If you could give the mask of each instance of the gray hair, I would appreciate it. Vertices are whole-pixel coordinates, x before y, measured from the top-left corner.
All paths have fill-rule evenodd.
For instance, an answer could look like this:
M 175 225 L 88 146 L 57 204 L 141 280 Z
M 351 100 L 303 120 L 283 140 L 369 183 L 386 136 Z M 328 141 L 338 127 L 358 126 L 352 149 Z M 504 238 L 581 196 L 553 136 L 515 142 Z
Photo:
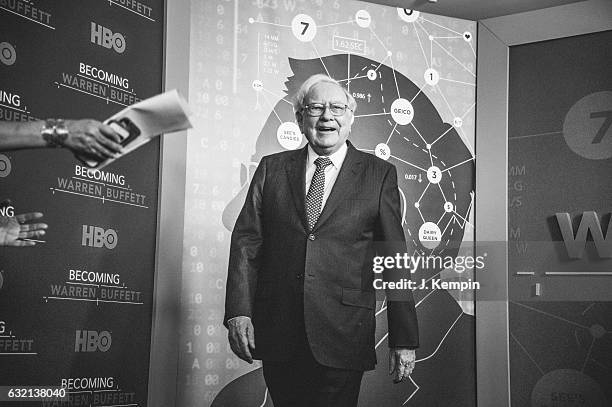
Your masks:
M 347 89 L 336 80 L 324 74 L 315 74 L 306 79 L 299 88 L 294 97 L 293 104 L 295 112 L 301 111 L 304 107 L 304 100 L 308 94 L 312 87 L 320 83 L 331 83 L 340 87 L 346 95 L 348 107 L 355 113 L 356 107 L 356 102 L 354 98 Z

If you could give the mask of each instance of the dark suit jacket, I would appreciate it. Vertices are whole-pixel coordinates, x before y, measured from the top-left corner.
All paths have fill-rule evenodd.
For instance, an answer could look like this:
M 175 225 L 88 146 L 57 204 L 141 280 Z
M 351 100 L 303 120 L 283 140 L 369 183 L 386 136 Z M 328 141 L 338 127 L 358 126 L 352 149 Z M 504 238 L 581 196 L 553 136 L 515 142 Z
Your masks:
M 373 287 L 372 255 L 376 249 L 375 242 L 385 241 L 384 250 L 389 255 L 398 250 L 405 251 L 405 239 L 402 227 L 396 170 L 393 165 L 372 155 L 358 151 L 348 142 L 348 151 L 331 193 L 313 230 L 308 232 L 305 211 L 305 174 L 307 148 L 270 155 L 262 159 L 253 177 L 245 202 L 232 234 L 224 322 L 235 316 L 248 316 L 252 318 L 255 332 L 255 359 L 285 361 L 291 359 L 300 331 L 299 321 L 303 321 L 309 345 L 316 360 L 323 365 L 345 369 L 372 370 L 376 361 L 374 346 L 376 296 Z M 408 291 L 408 301 L 387 302 L 389 346 L 418 347 L 418 329 L 412 293 Z M 303 316 L 299 303 L 303 294 Z

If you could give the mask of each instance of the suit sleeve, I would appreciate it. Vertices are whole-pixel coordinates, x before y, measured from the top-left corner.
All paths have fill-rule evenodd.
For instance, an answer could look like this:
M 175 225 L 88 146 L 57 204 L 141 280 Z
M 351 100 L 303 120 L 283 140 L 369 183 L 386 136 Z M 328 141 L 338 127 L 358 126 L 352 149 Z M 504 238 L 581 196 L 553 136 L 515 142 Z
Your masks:
M 257 283 L 257 278 L 261 263 L 263 244 L 263 192 L 266 175 L 266 158 L 264 157 L 258 166 L 249 187 L 244 205 L 236 221 L 231 237 L 230 253 L 226 289 L 224 324 L 227 328 L 227 321 L 232 318 L 238 316 L 252 317 L 252 309 Z
M 406 243 L 402 224 L 400 198 L 398 189 L 396 168 L 392 166 L 385 174 L 379 202 L 379 220 L 377 238 L 379 245 L 379 255 L 395 257 L 396 253 L 403 254 L 406 250 Z M 389 347 L 401 347 L 414 349 L 419 346 L 418 325 L 412 290 L 387 290 L 387 313 L 389 334 L 388 339 Z M 408 270 L 385 272 L 383 276 L 388 282 L 411 277 Z

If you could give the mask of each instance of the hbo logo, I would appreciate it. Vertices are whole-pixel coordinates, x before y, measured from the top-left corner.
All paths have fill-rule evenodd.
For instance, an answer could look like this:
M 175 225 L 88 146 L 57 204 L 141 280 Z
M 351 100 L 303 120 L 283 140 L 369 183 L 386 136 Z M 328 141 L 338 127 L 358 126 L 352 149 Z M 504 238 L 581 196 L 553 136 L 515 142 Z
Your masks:
M 107 331 L 98 332 L 96 331 L 76 330 L 75 347 L 75 352 L 95 352 L 97 351 L 106 352 L 110 349 L 112 341 L 111 334 Z
M 106 248 L 111 250 L 115 248 L 117 244 L 118 238 L 116 231 L 112 229 L 104 230 L 103 228 L 95 226 L 83 225 L 82 234 L 82 246 L 86 246 L 98 248 L 106 247 Z
M 125 39 L 123 35 L 119 33 L 114 33 L 109 29 L 93 22 L 91 22 L 91 42 L 101 46 L 105 48 L 109 49 L 113 48 L 117 53 L 123 53 L 126 47 L 126 43 Z

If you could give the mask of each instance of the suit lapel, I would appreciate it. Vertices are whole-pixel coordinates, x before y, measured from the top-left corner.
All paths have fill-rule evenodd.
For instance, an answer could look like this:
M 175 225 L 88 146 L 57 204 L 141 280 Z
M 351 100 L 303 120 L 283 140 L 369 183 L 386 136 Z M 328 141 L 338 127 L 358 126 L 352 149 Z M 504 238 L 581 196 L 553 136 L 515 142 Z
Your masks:
M 355 185 L 359 180 L 358 174 L 363 170 L 363 164 L 358 152 L 348 141 L 348 148 L 346 156 L 334 185 L 319 218 L 313 229 L 313 231 L 326 221 L 336 208 L 338 204 L 355 190 Z
M 297 153 L 293 155 L 292 159 L 289 162 L 286 171 L 291 192 L 297 215 L 301 221 L 304 228 L 307 229 L 307 224 L 305 212 L 305 176 L 307 153 L 307 145 Z

